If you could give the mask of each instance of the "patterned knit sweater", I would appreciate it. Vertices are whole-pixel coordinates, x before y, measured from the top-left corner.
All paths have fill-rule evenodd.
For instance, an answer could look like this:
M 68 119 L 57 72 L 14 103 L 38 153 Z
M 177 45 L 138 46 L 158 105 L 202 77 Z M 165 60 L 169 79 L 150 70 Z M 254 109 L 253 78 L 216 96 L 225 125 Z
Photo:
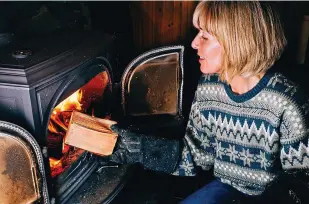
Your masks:
M 308 126 L 309 127 L 308 119 L 309 105 L 308 100 L 298 87 L 281 74 L 267 72 L 255 87 L 246 93 L 241 95 L 234 94 L 226 83 L 221 82 L 217 75 L 203 75 L 199 83 L 191 109 L 181 157 L 177 170 L 172 174 L 184 176 L 194 176 L 198 167 L 206 170 L 213 169 L 215 177 L 248 195 L 259 195 L 263 193 L 267 185 L 271 183 L 278 175 L 282 169 L 300 169 L 309 168 Z

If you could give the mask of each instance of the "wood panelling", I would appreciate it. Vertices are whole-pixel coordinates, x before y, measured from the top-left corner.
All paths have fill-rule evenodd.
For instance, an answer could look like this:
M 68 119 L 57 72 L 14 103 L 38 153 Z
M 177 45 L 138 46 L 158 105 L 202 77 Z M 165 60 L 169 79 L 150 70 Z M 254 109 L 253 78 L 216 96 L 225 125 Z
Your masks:
M 196 6 L 198 2 L 194 1 L 137 1 L 139 2 L 134 2 L 130 5 L 130 9 L 132 18 L 133 32 L 134 43 L 138 51 L 142 51 L 156 47 L 174 44 L 182 43 L 187 38 L 189 30 L 193 28 L 192 21 L 193 13 Z

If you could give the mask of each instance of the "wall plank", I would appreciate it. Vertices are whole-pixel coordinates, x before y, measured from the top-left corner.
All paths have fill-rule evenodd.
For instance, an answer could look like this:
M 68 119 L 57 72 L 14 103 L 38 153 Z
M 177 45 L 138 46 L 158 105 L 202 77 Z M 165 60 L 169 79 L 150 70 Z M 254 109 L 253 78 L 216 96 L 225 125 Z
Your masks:
M 188 33 L 193 26 L 192 23 L 192 18 L 194 10 L 198 2 L 194 1 L 137 1 L 139 2 L 134 2 L 130 5 L 130 9 L 132 18 L 133 32 L 134 43 L 138 51 L 142 51 L 156 47 L 174 44 L 180 44 L 187 40 Z

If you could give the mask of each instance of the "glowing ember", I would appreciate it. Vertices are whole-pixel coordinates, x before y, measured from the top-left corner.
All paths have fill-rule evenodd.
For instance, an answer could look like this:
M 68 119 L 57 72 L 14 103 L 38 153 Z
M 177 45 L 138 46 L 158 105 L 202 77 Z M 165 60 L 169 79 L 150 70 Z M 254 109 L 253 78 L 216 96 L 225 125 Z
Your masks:
M 51 172 L 52 177 L 54 177 L 58 175 L 65 170 L 62 168 L 62 164 L 61 160 L 58 160 L 53 158 L 49 158 L 50 166 L 52 171 Z
M 50 167 L 53 169 L 57 168 L 61 168 L 62 166 L 61 160 L 58 160 L 53 158 L 49 158 L 50 163 Z

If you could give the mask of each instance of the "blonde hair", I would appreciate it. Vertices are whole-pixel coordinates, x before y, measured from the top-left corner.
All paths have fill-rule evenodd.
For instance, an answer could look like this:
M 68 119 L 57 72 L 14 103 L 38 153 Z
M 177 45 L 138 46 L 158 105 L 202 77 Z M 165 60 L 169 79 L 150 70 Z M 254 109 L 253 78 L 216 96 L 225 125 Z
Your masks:
M 235 75 L 241 75 L 254 76 L 266 72 L 281 55 L 287 42 L 277 13 L 268 5 L 261 5 L 261 3 L 256 1 L 230 1 L 226 2 L 220 1 L 203 1 L 198 4 L 193 15 L 193 23 L 196 27 L 206 31 L 215 36 L 223 48 L 222 65 L 220 73 L 220 79 L 229 82 Z

